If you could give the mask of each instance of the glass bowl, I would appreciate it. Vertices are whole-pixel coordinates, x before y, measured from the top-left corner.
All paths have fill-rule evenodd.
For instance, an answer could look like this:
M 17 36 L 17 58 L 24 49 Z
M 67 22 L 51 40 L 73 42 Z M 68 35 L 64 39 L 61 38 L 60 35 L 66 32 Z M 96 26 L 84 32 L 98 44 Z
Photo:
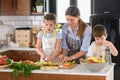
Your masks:
M 83 67 L 84 68 L 88 71 L 91 72 L 98 72 L 105 68 L 108 64 L 107 62 L 105 63 L 82 63 L 81 61 L 81 64 Z

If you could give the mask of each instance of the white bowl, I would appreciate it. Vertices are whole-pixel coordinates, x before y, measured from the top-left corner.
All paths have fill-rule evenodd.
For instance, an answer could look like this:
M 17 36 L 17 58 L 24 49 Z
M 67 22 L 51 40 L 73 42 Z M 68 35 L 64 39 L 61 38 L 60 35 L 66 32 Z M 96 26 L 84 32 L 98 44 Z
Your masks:
M 81 61 L 81 64 L 87 71 L 92 72 L 98 72 L 105 68 L 106 67 L 108 63 L 82 63 Z

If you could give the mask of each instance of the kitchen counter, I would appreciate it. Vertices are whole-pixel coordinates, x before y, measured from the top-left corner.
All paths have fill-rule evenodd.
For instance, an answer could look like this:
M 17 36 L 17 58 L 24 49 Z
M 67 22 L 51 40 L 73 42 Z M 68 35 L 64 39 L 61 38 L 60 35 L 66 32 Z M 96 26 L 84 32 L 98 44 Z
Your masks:
M 8 47 L 4 47 L 0 49 L 0 52 L 2 52 L 10 50 L 28 50 L 35 51 L 37 49 L 35 48 L 19 48 L 21 47 L 15 48 Z
M 93 73 L 95 72 L 90 72 L 86 70 L 79 64 L 74 67 L 75 68 L 70 69 L 66 69 L 50 70 L 46 71 L 48 70 L 36 70 L 32 71 L 32 75 L 28 76 L 24 76 L 23 74 L 19 74 L 21 75 L 16 79 L 19 80 L 24 80 L 22 79 L 29 80 L 51 80 L 49 79 L 54 80 L 113 80 L 114 78 L 114 69 L 113 71 L 114 67 L 114 64 L 108 65 L 102 70 L 99 72 Z M 16 80 L 15 76 L 14 78 L 13 75 L 11 74 L 12 70 L 10 69 L 1 69 L 0 72 L 0 80 Z M 8 77 L 5 77 L 6 76 Z
M 101 71 L 96 73 L 90 72 L 84 69 L 84 66 L 83 68 L 80 64 L 71 69 L 64 69 L 52 70 L 48 71 L 42 70 L 36 70 L 32 71 L 32 75 L 28 76 L 26 76 L 22 74 L 19 74 L 21 75 L 17 78 L 16 78 L 12 75 L 12 71 L 14 70 L 11 69 L 1 69 L 0 72 L 0 80 L 50 80 L 48 79 L 55 80 L 95 80 L 93 79 L 98 80 L 114 80 L 114 64 L 110 65 L 108 65 Z M 12 50 L 18 50 L 19 52 L 19 50 L 23 51 L 21 50 L 28 51 L 34 51 L 37 49 L 33 48 L 12 48 L 6 47 L 1 49 L 0 48 L 0 52 L 2 52 Z

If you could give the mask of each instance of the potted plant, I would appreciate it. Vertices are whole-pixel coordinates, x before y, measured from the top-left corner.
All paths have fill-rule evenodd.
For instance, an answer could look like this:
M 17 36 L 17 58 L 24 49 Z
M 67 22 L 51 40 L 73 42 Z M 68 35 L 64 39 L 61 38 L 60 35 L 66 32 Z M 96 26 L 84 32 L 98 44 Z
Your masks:
M 43 12 L 43 1 L 38 1 L 34 4 L 36 5 L 37 12 Z

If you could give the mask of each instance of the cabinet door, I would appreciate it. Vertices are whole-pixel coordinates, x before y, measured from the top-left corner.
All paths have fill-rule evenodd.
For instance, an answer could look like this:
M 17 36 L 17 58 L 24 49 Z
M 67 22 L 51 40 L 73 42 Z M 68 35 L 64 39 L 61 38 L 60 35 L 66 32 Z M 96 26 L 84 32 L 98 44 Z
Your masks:
M 30 60 L 35 62 L 40 60 L 40 55 L 36 53 L 38 52 L 34 51 L 22 50 L 8 50 L 10 51 L 1 52 L 0 54 L 3 55 L 7 55 L 8 57 L 9 58 L 15 61 L 21 61 Z
M 30 15 L 30 0 L 16 0 L 16 5 L 17 3 L 16 10 L 16 15 Z
M 16 0 L 1 0 L 1 15 L 15 15 L 15 6 L 14 1 Z

